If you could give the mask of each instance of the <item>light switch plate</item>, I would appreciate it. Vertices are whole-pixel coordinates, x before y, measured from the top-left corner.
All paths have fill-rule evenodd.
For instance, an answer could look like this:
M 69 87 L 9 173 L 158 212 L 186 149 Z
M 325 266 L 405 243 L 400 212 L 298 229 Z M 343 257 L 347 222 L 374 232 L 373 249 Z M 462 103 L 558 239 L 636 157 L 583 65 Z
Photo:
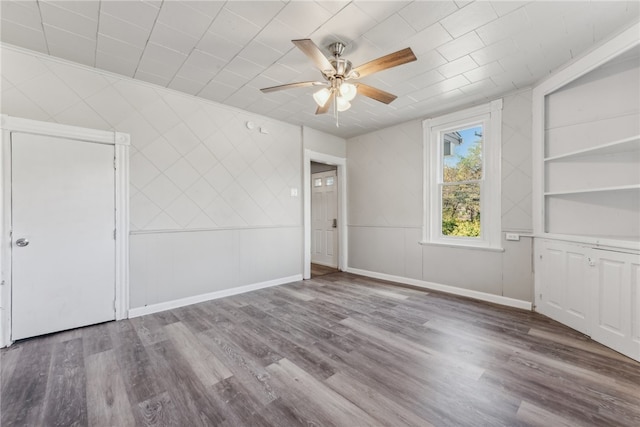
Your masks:
M 291 197 L 298 197 L 298 189 L 296 188 L 292 188 L 291 187 L 290 192 Z

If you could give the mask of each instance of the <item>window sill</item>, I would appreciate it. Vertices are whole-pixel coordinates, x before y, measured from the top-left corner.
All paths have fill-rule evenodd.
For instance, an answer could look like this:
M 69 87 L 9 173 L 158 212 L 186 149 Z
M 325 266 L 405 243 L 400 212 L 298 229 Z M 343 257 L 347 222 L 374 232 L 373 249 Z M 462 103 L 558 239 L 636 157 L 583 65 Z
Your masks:
M 482 246 L 475 246 L 460 244 L 444 243 L 424 241 L 419 241 L 418 244 L 425 246 L 433 246 L 446 247 L 460 249 L 478 250 L 482 251 L 495 252 L 504 252 L 506 249 L 499 247 L 498 248 Z

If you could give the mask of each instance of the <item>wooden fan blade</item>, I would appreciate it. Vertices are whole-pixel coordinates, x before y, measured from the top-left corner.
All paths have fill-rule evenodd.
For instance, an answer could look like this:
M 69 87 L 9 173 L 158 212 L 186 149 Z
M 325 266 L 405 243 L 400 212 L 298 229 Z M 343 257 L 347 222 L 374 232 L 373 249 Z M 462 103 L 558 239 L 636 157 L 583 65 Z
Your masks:
M 332 103 L 334 96 L 332 96 L 334 95 L 330 96 L 324 105 L 325 106 L 319 106 L 317 109 L 315 114 L 317 115 L 319 114 L 323 114 L 327 113 Z
M 397 96 L 382 90 L 366 85 L 367 84 L 357 83 L 357 89 L 358 93 L 383 103 L 388 104 L 395 100 Z
M 286 84 L 272 87 L 264 88 L 260 89 L 263 93 L 267 93 L 282 90 L 301 87 L 320 86 L 327 86 L 328 84 L 327 82 L 310 81 L 306 82 L 299 82 Z
M 414 61 L 417 59 L 411 48 L 405 48 L 405 49 L 398 51 L 363 64 L 353 70 L 358 73 L 359 77 L 363 77 L 367 75 L 410 62 Z
M 332 64 L 331 64 L 327 58 L 313 41 L 309 39 L 301 39 L 299 40 L 292 40 L 292 43 L 297 47 L 309 58 L 313 61 L 317 68 L 325 74 L 334 74 L 336 71 Z

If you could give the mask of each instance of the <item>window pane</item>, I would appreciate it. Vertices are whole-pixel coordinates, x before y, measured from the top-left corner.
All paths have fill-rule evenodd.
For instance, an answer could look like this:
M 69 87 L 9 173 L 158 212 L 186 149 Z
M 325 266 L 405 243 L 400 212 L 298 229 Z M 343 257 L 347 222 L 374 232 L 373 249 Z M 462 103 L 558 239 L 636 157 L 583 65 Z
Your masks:
M 321 187 L 322 185 L 322 178 L 318 178 L 314 179 L 314 187 Z
M 325 180 L 325 184 L 326 186 L 330 186 L 334 185 L 334 177 L 327 177 Z
M 451 184 L 442 186 L 442 234 L 448 236 L 480 237 L 480 184 Z
M 460 129 L 456 131 L 449 132 L 442 134 L 443 178 L 443 182 L 458 182 L 476 180 L 482 179 L 482 153 L 483 131 L 482 126 L 478 125 L 470 128 Z

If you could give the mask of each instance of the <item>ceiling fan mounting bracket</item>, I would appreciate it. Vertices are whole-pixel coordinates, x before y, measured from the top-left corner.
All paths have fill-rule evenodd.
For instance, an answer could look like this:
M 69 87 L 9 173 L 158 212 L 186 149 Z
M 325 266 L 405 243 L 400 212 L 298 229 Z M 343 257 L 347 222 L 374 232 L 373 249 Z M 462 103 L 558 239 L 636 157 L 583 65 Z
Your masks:
M 345 47 L 346 46 L 342 43 L 340 42 L 336 42 L 329 45 L 329 50 L 333 55 L 334 57 L 338 58 L 343 54 Z

